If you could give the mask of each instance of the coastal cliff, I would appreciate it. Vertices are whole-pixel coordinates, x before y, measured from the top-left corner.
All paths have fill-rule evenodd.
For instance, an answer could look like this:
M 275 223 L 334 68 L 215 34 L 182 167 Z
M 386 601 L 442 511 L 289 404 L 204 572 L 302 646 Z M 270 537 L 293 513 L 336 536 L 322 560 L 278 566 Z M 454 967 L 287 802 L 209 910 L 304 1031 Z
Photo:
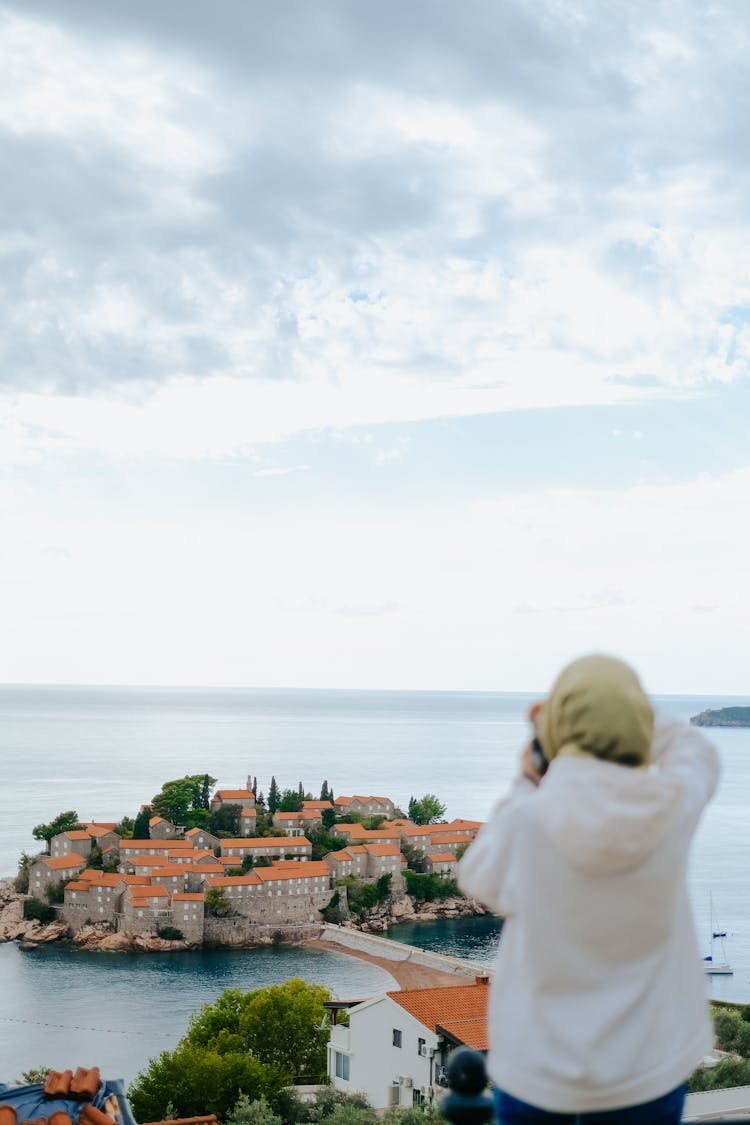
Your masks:
M 750 706 L 733 706 L 717 709 L 708 709 L 690 718 L 690 724 L 702 727 L 736 727 L 745 728 L 750 727 Z
M 0 881 L 0 942 L 19 941 L 21 948 L 30 949 L 55 942 L 69 942 L 81 950 L 103 952 L 176 952 L 202 948 L 202 943 L 193 943 L 182 940 L 170 940 L 147 934 L 131 936 L 117 931 L 107 922 L 87 923 L 74 932 L 63 920 L 46 923 L 24 919 L 23 904 L 27 896 L 16 893 L 10 879 Z M 344 927 L 374 934 L 384 933 L 393 925 L 404 922 L 430 922 L 450 918 L 477 916 L 487 913 L 481 905 L 460 895 L 439 901 L 419 902 L 407 894 L 394 896 L 367 910 L 359 918 L 349 917 L 343 923 Z M 296 928 L 285 928 L 282 924 L 276 931 L 263 935 L 242 929 L 210 942 L 211 948 L 249 948 L 285 943 L 303 943 L 311 936 L 309 926 L 303 934 Z

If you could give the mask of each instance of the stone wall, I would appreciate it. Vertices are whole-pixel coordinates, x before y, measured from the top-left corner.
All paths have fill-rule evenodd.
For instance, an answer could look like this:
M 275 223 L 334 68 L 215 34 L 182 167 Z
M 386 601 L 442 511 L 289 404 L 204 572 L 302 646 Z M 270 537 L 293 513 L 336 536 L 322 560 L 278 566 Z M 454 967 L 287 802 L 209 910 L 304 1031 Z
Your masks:
M 433 952 L 418 949 L 402 943 L 350 928 L 324 924 L 317 935 L 322 939 L 340 945 L 343 951 L 347 949 L 355 950 L 392 961 L 405 961 L 465 977 L 488 976 L 492 973 L 486 966 Z

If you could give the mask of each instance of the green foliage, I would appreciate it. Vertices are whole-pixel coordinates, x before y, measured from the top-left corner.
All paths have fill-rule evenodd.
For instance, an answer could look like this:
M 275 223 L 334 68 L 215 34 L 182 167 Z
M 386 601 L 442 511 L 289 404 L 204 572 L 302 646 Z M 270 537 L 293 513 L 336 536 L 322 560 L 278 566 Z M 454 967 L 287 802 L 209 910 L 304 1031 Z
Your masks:
M 52 905 L 58 905 L 64 902 L 64 885 L 60 880 L 51 882 L 46 885 L 44 893 L 48 903 Z
M 254 1100 L 264 1095 L 273 1103 L 290 1078 L 289 1074 L 244 1052 L 220 1052 L 214 1048 L 195 1045 L 185 1037 L 174 1051 L 163 1052 L 158 1058 L 151 1060 L 145 1072 L 139 1075 L 127 1092 L 135 1118 L 141 1121 L 163 1120 L 168 1103 L 172 1103 L 173 1110 L 181 1117 L 214 1113 L 222 1120 L 230 1113 L 242 1092 Z
M 103 869 L 103 857 L 101 849 L 97 844 L 93 844 L 88 857 L 87 858 L 87 867 L 94 869 Z
M 353 876 L 347 876 L 340 880 L 340 885 L 346 886 L 348 903 L 350 909 L 353 914 L 360 916 L 367 910 L 388 898 L 391 890 L 391 874 L 384 874 L 375 883 L 365 884 Z
M 306 1115 L 311 1125 L 375 1125 L 380 1120 L 363 1093 L 344 1093 L 329 1086 L 317 1092 L 315 1102 L 309 1108 Z
M 439 822 L 444 816 L 447 807 L 433 794 L 427 794 L 420 799 L 410 798 L 408 810 L 409 817 L 415 824 L 424 825 Z
M 461 894 L 455 881 L 438 874 L 421 874 L 407 869 L 404 873 L 406 882 L 407 892 L 419 901 L 433 901 L 455 896 Z
M 374 815 L 369 817 L 365 817 L 362 822 L 363 826 L 366 830 L 374 830 L 380 828 L 387 819 L 384 815 Z
M 24 894 L 28 893 L 29 887 L 29 874 L 31 865 L 34 861 L 34 857 L 23 851 L 18 862 L 18 872 L 14 880 L 13 886 L 15 891 L 20 894 Z
M 339 891 L 335 891 L 330 901 L 321 911 L 322 916 L 326 922 L 335 923 L 339 920 L 339 907 L 341 897 Z
M 247 855 L 242 858 L 241 867 L 242 875 L 253 869 L 255 861 L 253 855 Z
M 318 828 L 307 833 L 307 837 L 310 841 L 312 846 L 311 853 L 312 860 L 319 860 L 323 859 L 325 855 L 332 851 L 340 850 L 347 846 L 347 841 L 343 837 L 329 833 L 323 828 Z
M 133 823 L 133 831 L 132 838 L 136 840 L 150 839 L 150 830 L 149 825 L 150 819 L 153 813 L 151 806 L 144 806 L 138 813 Z
M 329 793 L 329 789 L 327 780 L 324 780 L 321 787 L 320 795 L 319 799 L 322 801 L 326 801 L 331 800 Z
M 199 1048 L 213 1048 L 221 1054 L 237 1051 L 245 1051 L 266 1064 L 287 1072 L 300 1082 L 317 1082 L 325 1080 L 328 1031 L 324 1024 L 324 1002 L 330 998 L 330 993 L 323 986 L 308 984 L 298 979 L 292 979 L 282 984 L 244 993 L 238 989 L 226 990 L 214 1004 L 205 1005 L 192 1019 L 185 1041 Z
M 456 860 L 458 861 L 462 858 L 465 853 L 471 842 L 469 839 L 465 842 L 458 845 L 455 851 Z
M 51 1067 L 41 1066 L 23 1071 L 21 1077 L 17 1082 L 18 1085 L 44 1083 L 51 1071 Z
M 401 846 L 401 850 L 407 860 L 407 866 L 409 870 L 419 872 L 423 870 L 424 866 L 424 856 L 422 852 L 406 841 L 402 841 Z
M 415 1106 L 403 1109 L 392 1108 L 387 1111 L 380 1120 L 387 1125 L 444 1125 L 445 1119 L 435 1104 L 418 1107 Z
M 217 782 L 207 774 L 195 774 L 163 783 L 161 791 L 151 800 L 154 813 L 168 820 L 175 825 L 186 825 L 190 811 L 208 809 L 208 790 Z
M 301 810 L 304 797 L 298 790 L 285 789 L 280 797 L 277 811 L 290 812 L 296 812 Z
M 165 940 L 184 940 L 184 933 L 178 928 L 171 926 L 164 926 L 157 929 L 157 936 Z
M 135 822 L 133 818 L 125 816 L 115 827 L 114 832 L 122 838 L 127 839 L 133 838 L 133 831 Z
M 208 830 L 218 838 L 235 838 L 239 836 L 242 806 L 238 804 L 223 804 L 222 806 L 208 815 Z
M 207 917 L 224 918 L 232 916 L 233 909 L 227 895 L 224 887 L 210 887 L 205 894 L 205 913 Z
M 48 846 L 52 837 L 62 832 L 82 829 L 83 825 L 79 820 L 77 812 L 71 810 L 59 813 L 50 823 L 35 826 L 32 830 L 32 835 L 35 839 L 47 841 Z
M 750 1018 L 747 1014 L 750 1008 L 739 1009 L 732 1007 L 715 1007 L 712 1011 L 716 1043 L 720 1049 L 733 1052 L 746 1058 L 750 1057 Z
M 336 814 L 334 809 L 323 809 L 321 815 L 323 829 L 331 829 L 336 822 Z
M 50 906 L 33 897 L 24 901 L 23 910 L 24 919 L 46 923 L 54 921 L 56 917 L 56 911 Z
M 282 1119 L 270 1106 L 264 1095 L 261 1095 L 259 1099 L 251 1100 L 246 1094 L 242 1093 L 232 1111 L 226 1116 L 224 1125 L 283 1125 Z
M 271 816 L 278 810 L 280 795 L 278 786 L 276 782 L 275 776 L 272 776 L 271 783 L 269 789 L 267 805 L 268 811 Z
M 688 1091 L 692 1093 L 738 1086 L 750 1085 L 750 1059 L 727 1058 L 718 1063 L 715 1067 L 700 1067 L 688 1078 Z

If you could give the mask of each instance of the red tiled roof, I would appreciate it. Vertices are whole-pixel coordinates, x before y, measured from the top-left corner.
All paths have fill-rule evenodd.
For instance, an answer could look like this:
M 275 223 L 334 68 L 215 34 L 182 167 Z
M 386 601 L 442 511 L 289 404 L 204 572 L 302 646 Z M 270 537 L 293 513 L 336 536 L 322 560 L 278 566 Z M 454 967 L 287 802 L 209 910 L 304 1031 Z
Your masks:
M 68 839 L 75 840 L 91 840 L 91 834 L 86 828 L 78 830 L 69 830 L 63 833 Z
M 375 856 L 400 856 L 400 848 L 393 844 L 387 844 L 373 843 L 371 844 L 365 844 L 364 847 L 367 852 Z
M 475 984 L 388 992 L 387 996 L 435 1033 L 439 1024 L 444 1026 L 448 1023 L 459 1021 L 483 1021 L 486 1025 L 489 990 L 487 984 Z
M 274 814 L 274 818 L 281 820 L 301 819 L 302 813 L 294 811 L 289 812 L 283 811 L 285 812 L 278 812 Z
M 458 833 L 443 833 L 441 834 L 433 834 L 431 841 L 432 845 L 439 844 L 455 844 L 470 843 L 469 838 Z
M 452 853 L 432 853 L 427 855 L 427 858 L 434 863 L 447 862 L 456 862 L 456 855 Z
M 305 836 L 299 837 L 280 836 L 276 837 L 250 837 L 230 838 L 219 840 L 222 851 L 226 848 L 259 848 L 271 846 L 288 848 L 301 845 L 311 846 L 311 842 Z
M 186 893 L 180 892 L 172 895 L 173 901 L 204 901 L 206 896 L 202 893 Z
M 85 866 L 87 861 L 84 857 L 76 853 L 71 853 L 67 855 L 56 857 L 43 857 L 43 861 L 45 865 L 54 870 L 63 870 L 80 865 Z
M 210 887 L 227 887 L 232 886 L 255 885 L 260 884 L 260 880 L 255 872 L 253 872 L 239 876 L 217 876 L 207 877 L 207 881 Z
M 89 892 L 91 884 L 84 881 L 69 881 L 64 890 L 69 890 L 84 891 Z
M 489 1050 L 489 1040 L 488 1027 L 486 1018 L 456 1020 L 440 1023 L 436 1029 L 459 1043 L 483 1052 Z
M 149 826 L 152 826 L 160 822 L 168 823 L 163 817 L 156 815 L 149 819 Z
M 285 880 L 299 878 L 323 877 L 328 880 L 329 872 L 328 864 L 323 861 L 310 861 L 305 863 L 297 863 L 292 866 L 258 868 L 256 874 L 262 882 Z
M 222 800 L 241 799 L 254 799 L 253 792 L 246 789 L 235 789 L 233 790 L 218 790 L 214 795 L 215 797 L 219 796 Z
M 193 841 L 176 837 L 176 839 L 164 840 L 153 839 L 143 840 L 137 840 L 133 839 L 123 840 L 121 844 L 121 850 L 143 850 L 151 848 L 159 850 L 193 850 Z
M 158 886 L 151 886 L 131 885 L 129 888 L 129 894 L 132 899 L 153 898 L 162 898 L 167 896 L 167 891 L 164 887 Z
M 303 810 L 318 810 L 333 809 L 333 804 L 327 800 L 320 800 L 316 801 L 312 800 L 313 801 L 303 801 L 302 806 Z

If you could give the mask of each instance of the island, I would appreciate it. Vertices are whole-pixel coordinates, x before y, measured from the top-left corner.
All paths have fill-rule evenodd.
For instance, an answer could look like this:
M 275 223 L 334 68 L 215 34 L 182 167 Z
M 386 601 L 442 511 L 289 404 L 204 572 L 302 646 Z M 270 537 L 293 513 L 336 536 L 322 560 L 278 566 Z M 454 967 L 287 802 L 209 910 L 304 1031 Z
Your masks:
M 731 706 L 718 709 L 708 709 L 695 716 L 691 717 L 690 724 L 703 727 L 750 727 L 750 706 Z
M 318 937 L 325 924 L 382 933 L 395 922 L 486 913 L 482 907 L 462 896 L 455 881 L 456 864 L 482 824 L 464 819 L 444 820 L 445 806 L 432 793 L 410 801 L 406 816 L 388 796 L 336 796 L 325 781 L 317 800 L 301 786 L 283 791 L 273 778 L 267 800 L 250 776 L 243 787 L 214 789 L 216 779 L 200 773 L 169 782 L 133 817 L 117 822 L 81 821 L 72 809 L 33 829 L 32 835 L 47 846 L 41 853 L 21 856 L 18 877 L 0 887 L 0 941 L 20 940 L 23 948 L 65 939 L 84 949 L 162 951 L 209 947 L 222 948 L 309 941 Z

